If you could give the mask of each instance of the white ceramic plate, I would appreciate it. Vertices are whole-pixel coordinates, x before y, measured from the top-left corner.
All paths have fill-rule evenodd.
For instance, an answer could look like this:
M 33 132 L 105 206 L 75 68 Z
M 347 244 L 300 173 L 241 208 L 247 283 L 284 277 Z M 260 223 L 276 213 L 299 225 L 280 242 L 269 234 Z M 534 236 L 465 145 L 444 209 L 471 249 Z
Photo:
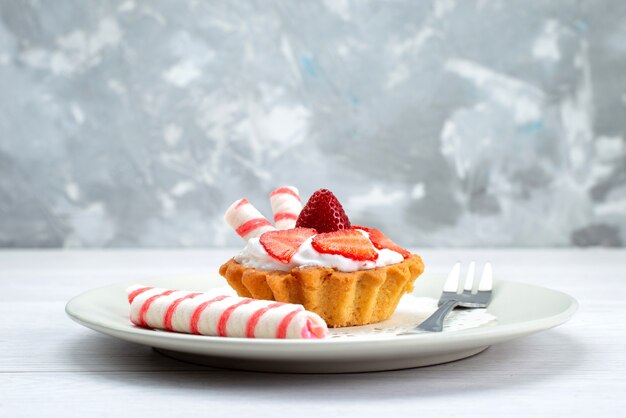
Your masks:
M 462 359 L 481 352 L 489 346 L 557 326 L 568 320 L 577 309 L 577 302 L 570 296 L 560 292 L 526 284 L 504 281 L 495 281 L 493 299 L 487 311 L 496 316 L 497 322 L 488 326 L 449 332 L 399 336 L 393 335 L 383 338 L 379 336 L 317 340 L 286 340 L 230 338 L 190 335 L 149 330 L 135 327 L 129 322 L 129 310 L 125 290 L 132 282 L 116 284 L 86 292 L 69 301 L 65 311 L 75 321 L 94 330 L 125 340 L 153 347 L 163 354 L 187 361 L 218 367 L 261 371 L 331 373 L 389 370 L 425 366 Z M 145 281 L 141 284 L 179 289 L 201 291 L 224 286 L 224 280 L 216 275 L 195 275 L 197 276 L 174 277 Z M 424 277 L 417 280 L 414 295 L 438 298 L 443 285 L 444 277 Z

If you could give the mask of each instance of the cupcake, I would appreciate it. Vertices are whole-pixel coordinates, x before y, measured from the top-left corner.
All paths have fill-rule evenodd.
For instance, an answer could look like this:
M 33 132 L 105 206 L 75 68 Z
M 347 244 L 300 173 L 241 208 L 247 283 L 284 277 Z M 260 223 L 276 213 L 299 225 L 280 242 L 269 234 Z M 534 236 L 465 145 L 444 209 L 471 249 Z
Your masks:
M 270 194 L 275 223 L 280 229 L 275 227 L 245 199 L 238 200 L 226 211 L 225 219 L 247 243 L 241 252 L 221 266 L 220 273 L 239 296 L 299 304 L 321 316 L 330 327 L 365 325 L 388 319 L 394 312 L 402 295 L 413 290 L 413 282 L 423 272 L 424 266 L 421 258 L 396 244 L 377 229 L 352 225 L 335 195 L 327 189 L 316 190 L 303 209 L 296 187 L 280 187 Z

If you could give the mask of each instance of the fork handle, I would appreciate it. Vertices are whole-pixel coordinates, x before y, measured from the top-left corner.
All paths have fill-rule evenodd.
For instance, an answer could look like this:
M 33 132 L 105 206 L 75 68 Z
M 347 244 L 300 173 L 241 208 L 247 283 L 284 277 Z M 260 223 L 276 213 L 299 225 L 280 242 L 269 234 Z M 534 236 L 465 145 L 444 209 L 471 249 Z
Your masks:
M 435 312 L 418 326 L 418 329 L 425 331 L 434 332 L 441 332 L 443 328 L 443 323 L 445 318 L 460 302 L 457 300 L 449 300 L 440 305 L 440 306 Z

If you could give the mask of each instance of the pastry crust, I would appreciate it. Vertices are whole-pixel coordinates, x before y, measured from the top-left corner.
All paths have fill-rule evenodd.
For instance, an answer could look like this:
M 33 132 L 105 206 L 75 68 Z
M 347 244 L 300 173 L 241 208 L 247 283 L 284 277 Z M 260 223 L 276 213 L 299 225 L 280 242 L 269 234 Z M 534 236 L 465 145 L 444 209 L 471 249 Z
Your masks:
M 243 265 L 232 259 L 221 266 L 219 272 L 241 297 L 248 297 L 303 305 L 307 310 L 315 312 L 325 320 L 329 327 L 337 327 L 363 325 L 386 320 L 393 314 L 402 295 L 413 290 L 413 282 L 425 270 L 422 260 L 417 254 L 412 254 L 400 263 L 374 269 L 351 272 L 343 272 L 330 268 L 315 266 L 295 268 L 290 271 L 273 270 L 269 271 L 257 269 Z

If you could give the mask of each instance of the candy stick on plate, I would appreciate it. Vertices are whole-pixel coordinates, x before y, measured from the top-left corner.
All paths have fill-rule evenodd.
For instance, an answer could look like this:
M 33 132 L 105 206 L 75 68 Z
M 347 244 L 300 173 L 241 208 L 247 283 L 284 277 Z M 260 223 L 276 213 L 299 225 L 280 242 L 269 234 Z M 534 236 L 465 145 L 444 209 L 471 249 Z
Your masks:
M 310 339 L 324 338 L 328 333 L 328 328 L 323 319 L 313 312 L 307 311 L 300 305 L 232 296 L 218 290 L 206 292 L 193 292 L 138 285 L 127 288 L 131 322 L 137 326 L 199 335 L 246 338 L 267 338 Z

